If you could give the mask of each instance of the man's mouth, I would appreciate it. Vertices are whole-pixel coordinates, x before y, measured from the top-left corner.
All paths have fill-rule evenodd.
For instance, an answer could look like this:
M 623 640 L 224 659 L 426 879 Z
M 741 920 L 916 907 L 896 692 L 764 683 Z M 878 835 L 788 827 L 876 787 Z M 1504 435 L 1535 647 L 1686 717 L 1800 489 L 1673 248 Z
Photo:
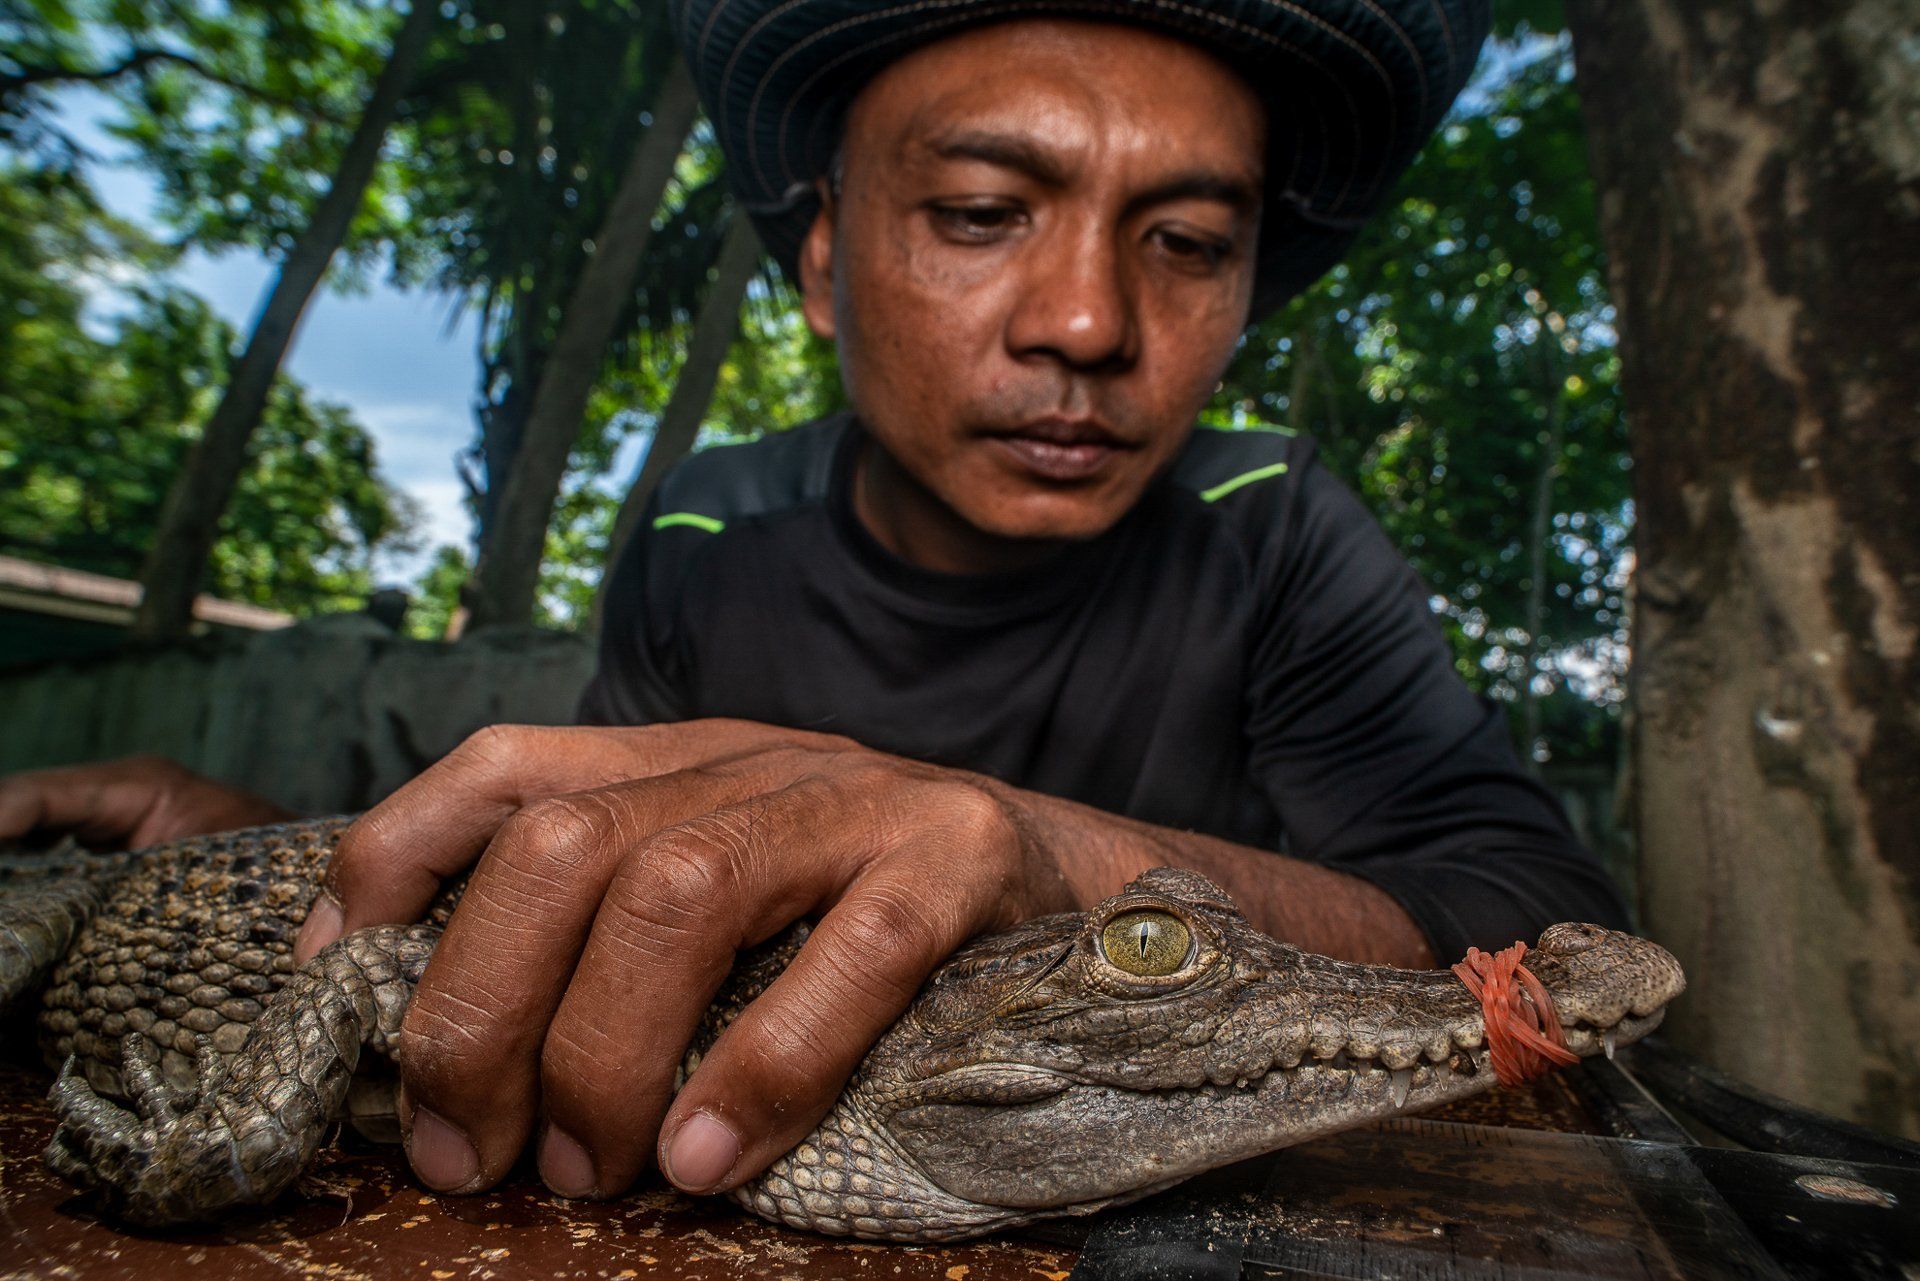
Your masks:
M 1045 479 L 1060 482 L 1082 481 L 1094 477 L 1119 455 L 1137 448 L 1133 443 L 1124 440 L 1098 420 L 1050 417 L 989 434 L 991 442 L 1025 471 Z

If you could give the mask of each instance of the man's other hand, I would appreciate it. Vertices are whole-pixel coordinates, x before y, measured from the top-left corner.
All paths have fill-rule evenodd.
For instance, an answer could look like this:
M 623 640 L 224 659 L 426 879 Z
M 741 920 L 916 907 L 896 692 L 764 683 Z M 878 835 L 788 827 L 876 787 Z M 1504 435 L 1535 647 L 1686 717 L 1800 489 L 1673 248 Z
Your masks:
M 618 1195 L 643 1172 L 654 1152 L 665 1175 L 688 1192 L 723 1191 L 748 1179 L 811 1132 L 871 1044 L 905 1011 L 930 970 L 973 934 L 1075 906 L 1059 868 L 986 779 L 865 750 L 849 740 L 733 720 L 631 728 L 494 728 L 478 734 L 356 823 L 342 839 L 295 953 L 302 961 L 347 930 L 420 918 L 444 880 L 473 867 L 464 897 L 431 960 L 405 1020 L 399 1053 L 409 1157 L 421 1179 L 442 1191 L 476 1191 L 499 1181 L 539 1126 L 538 1163 L 547 1185 L 566 1196 Z M 738 949 L 762 942 L 803 916 L 817 923 L 794 963 L 721 1036 L 677 1098 L 674 1073 Z
M 160 756 L 145 755 L 83 765 L 27 771 L 0 777 L 0 839 L 19 837 L 34 831 L 70 833 L 91 846 L 134 849 L 178 838 L 288 820 L 296 816 L 260 796 L 214 781 Z

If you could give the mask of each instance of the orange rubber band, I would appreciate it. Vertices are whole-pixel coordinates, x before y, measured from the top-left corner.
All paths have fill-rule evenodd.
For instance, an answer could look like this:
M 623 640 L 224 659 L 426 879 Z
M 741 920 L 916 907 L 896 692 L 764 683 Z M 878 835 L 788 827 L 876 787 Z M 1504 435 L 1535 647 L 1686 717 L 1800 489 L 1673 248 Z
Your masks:
M 1528 950 L 1526 944 L 1520 943 L 1492 955 L 1470 947 L 1466 959 L 1450 968 L 1482 1004 L 1487 1045 L 1492 1065 L 1501 1084 L 1509 1086 L 1526 1083 L 1558 1067 L 1577 1063 L 1580 1057 L 1567 1048 L 1565 1035 L 1547 990 L 1521 962 Z

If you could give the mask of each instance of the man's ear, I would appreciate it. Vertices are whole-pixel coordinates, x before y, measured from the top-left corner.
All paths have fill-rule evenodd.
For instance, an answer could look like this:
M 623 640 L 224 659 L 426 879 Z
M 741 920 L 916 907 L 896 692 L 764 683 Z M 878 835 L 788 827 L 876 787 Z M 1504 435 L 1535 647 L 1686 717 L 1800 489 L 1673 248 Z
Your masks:
M 831 184 L 826 177 L 815 180 L 820 208 L 801 246 L 799 264 L 803 316 L 814 334 L 822 339 L 832 341 L 835 337 L 833 287 L 833 249 L 837 208 Z

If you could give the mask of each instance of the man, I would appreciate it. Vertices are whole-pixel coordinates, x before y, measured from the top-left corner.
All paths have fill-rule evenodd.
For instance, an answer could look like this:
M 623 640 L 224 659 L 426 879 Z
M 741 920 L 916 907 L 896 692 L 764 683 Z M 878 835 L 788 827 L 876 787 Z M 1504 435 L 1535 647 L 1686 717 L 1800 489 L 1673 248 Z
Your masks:
M 682 0 L 678 30 L 741 188 L 801 289 L 809 326 L 836 342 L 852 414 L 781 437 L 692 458 L 662 486 L 645 534 L 618 568 L 601 661 L 577 729 L 484 731 L 363 818 L 346 839 L 298 947 L 303 957 L 346 930 L 416 916 L 445 877 L 474 876 L 408 1017 L 402 1055 L 411 1160 L 432 1187 L 471 1192 L 497 1181 L 531 1137 L 547 1184 L 567 1195 L 617 1195 L 649 1162 L 690 1192 L 731 1188 L 804 1136 L 873 1039 L 901 1013 L 927 972 L 971 934 L 1094 902 L 1156 864 L 1202 869 L 1271 933 L 1329 954 L 1423 966 L 1572 917 L 1620 924 L 1619 899 L 1512 756 L 1500 714 L 1459 685 L 1414 576 L 1302 438 L 1192 431 L 1249 317 L 1322 271 L 1458 91 L 1486 21 L 1473 3 L 1172 4 L 1019 7 L 962 0 L 882 9 L 809 0 Z M 274 815 L 269 807 L 151 763 L 22 777 L 0 789 L 0 833 L 42 822 L 147 838 Z M 807 915 L 818 927 L 797 962 L 720 1040 L 676 1098 L 674 1066 L 734 952 Z

